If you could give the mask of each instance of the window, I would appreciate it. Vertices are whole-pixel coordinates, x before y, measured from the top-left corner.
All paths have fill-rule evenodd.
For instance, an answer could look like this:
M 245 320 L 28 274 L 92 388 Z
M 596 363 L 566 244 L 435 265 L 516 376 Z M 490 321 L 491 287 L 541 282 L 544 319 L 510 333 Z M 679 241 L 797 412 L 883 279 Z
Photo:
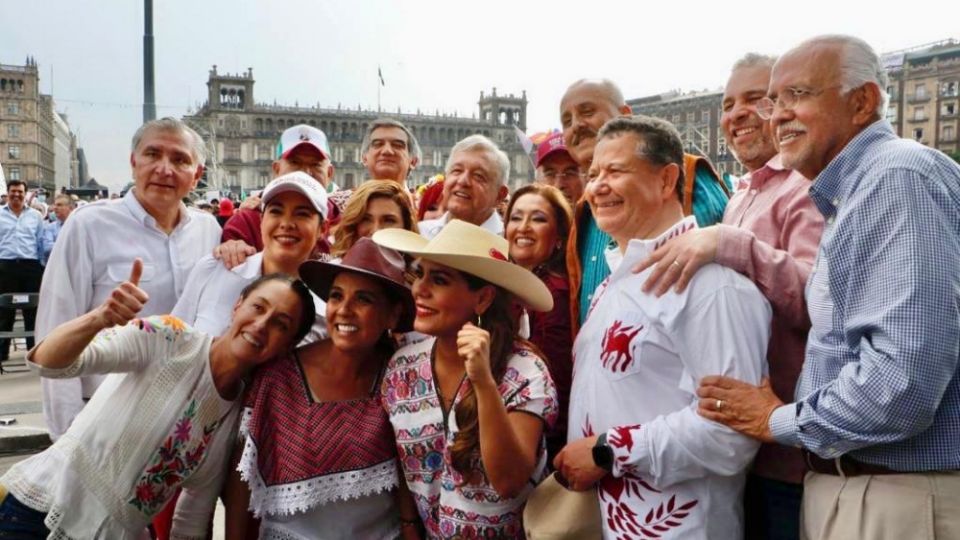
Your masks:
M 228 173 L 228 182 L 230 187 L 238 186 L 238 176 L 236 172 L 232 171 Z
M 240 160 L 241 158 L 241 150 L 240 143 L 235 141 L 228 141 L 225 146 L 225 159 L 231 160 L 229 159 Z
M 942 95 L 946 97 L 954 97 L 958 95 L 958 81 L 950 81 L 946 82 L 942 85 Z
M 708 124 L 711 120 L 711 111 L 709 110 L 703 110 L 701 116 L 701 121 Z
M 694 123 L 695 121 L 695 113 L 693 112 L 690 112 L 686 113 L 686 122 L 689 123 Z
M 261 171 L 259 174 L 259 186 L 265 186 L 268 182 L 269 180 L 269 176 L 267 172 Z
M 19 102 L 15 101 L 10 101 L 7 105 L 7 113 L 10 115 L 19 115 Z
M 914 112 L 913 119 L 917 121 L 921 121 L 926 119 L 925 108 L 921 106 L 922 107 L 915 107 Z
M 913 136 L 914 140 L 921 141 L 923 137 L 923 129 L 921 128 L 915 128 L 913 131 Z
M 20 167 L 13 166 L 7 171 L 9 176 L 9 180 L 21 180 L 21 174 Z
M 20 128 L 19 124 L 8 124 L 7 129 L 7 133 L 8 137 L 13 138 L 20 138 Z
M 11 159 L 20 159 L 21 151 L 20 146 L 15 144 L 10 144 L 8 147 L 8 157 Z
M 897 121 L 897 108 L 894 106 L 892 106 L 887 108 L 886 115 L 886 119 L 892 123 Z
M 956 103 L 949 103 L 943 105 L 941 113 L 944 116 L 952 116 L 956 115 Z
M 915 87 L 915 97 L 919 99 L 920 98 L 926 98 L 927 91 L 925 83 L 917 83 Z
M 951 141 L 955 140 L 955 132 L 953 126 L 944 126 L 942 132 L 942 140 L 946 142 L 947 141 Z

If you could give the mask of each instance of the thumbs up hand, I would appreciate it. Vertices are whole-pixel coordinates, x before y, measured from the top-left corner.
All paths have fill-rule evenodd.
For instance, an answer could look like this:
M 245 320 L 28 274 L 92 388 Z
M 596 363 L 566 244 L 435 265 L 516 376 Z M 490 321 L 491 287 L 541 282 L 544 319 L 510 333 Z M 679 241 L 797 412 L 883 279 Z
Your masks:
M 97 318 L 104 329 L 116 325 L 123 325 L 135 318 L 142 309 L 149 299 L 147 293 L 138 287 L 143 269 L 143 263 L 140 258 L 136 258 L 133 263 L 129 279 L 115 288 L 99 308 Z

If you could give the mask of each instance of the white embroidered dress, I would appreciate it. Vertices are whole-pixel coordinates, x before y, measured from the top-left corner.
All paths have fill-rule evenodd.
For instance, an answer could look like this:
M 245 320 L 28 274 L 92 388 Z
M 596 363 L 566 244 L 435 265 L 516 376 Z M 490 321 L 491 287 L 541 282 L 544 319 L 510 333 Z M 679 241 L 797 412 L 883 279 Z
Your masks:
M 52 447 L 13 466 L 0 481 L 20 502 L 35 510 L 48 513 L 46 523 L 53 539 L 98 539 L 119 540 L 140 538 L 154 515 L 160 511 L 179 487 L 183 489 L 174 515 L 172 539 L 205 539 L 237 430 L 240 403 L 222 399 L 216 390 L 209 367 L 210 338 L 170 316 L 155 316 L 103 331 L 71 366 L 56 370 L 30 365 L 44 377 L 75 377 L 88 374 L 126 373 L 109 377 L 66 432 Z
M 696 227 L 695 219 L 689 216 L 654 240 L 631 240 L 623 257 L 617 249 L 607 257 L 613 272 L 597 289 L 591 309 L 574 345 L 575 358 L 568 436 L 570 441 L 605 432 L 615 455 L 613 472 L 597 488 L 606 539 L 662 538 L 667 539 L 742 538 L 741 496 L 746 471 L 760 443 L 698 415 L 695 391 L 702 376 L 720 374 L 758 385 L 766 370 L 766 354 L 772 309 L 751 281 L 731 270 L 712 263 L 701 268 L 681 295 L 672 290 L 660 298 L 642 292 L 641 286 L 653 269 L 635 275 L 631 269 L 667 240 Z

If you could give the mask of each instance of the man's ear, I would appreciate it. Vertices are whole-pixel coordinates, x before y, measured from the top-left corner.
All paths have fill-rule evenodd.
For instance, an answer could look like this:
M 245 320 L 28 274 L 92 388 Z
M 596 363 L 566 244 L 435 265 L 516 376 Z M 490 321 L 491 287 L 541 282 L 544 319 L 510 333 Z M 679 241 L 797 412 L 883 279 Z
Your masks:
M 416 157 L 412 157 L 410 161 L 410 165 L 409 167 L 410 171 L 414 170 L 418 165 L 420 160 Z
M 867 83 L 859 88 L 852 90 L 850 98 L 854 106 L 854 113 L 853 120 L 856 125 L 860 126 L 864 126 L 873 122 L 878 118 L 877 109 L 882 101 L 881 90 L 875 83 Z
M 279 176 L 280 166 L 279 160 L 275 160 L 274 162 L 273 160 L 271 167 L 273 174 L 274 178 L 275 177 Z
M 509 188 L 505 185 L 501 185 L 498 190 L 497 199 L 498 203 L 506 199 L 509 194 Z
M 675 163 L 671 163 L 664 166 L 661 170 L 661 177 L 662 185 L 661 198 L 664 200 L 671 199 L 676 197 L 676 188 L 680 173 L 680 167 Z
M 617 108 L 621 114 L 625 116 L 632 116 L 633 112 L 630 106 L 626 104 L 624 104 Z

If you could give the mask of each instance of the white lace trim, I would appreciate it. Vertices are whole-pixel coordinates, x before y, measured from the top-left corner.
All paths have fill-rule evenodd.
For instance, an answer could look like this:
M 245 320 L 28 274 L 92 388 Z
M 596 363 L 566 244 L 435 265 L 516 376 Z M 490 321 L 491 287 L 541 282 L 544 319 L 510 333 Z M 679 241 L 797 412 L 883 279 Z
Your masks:
M 335 474 L 330 474 L 297 482 L 267 487 L 264 483 L 257 466 L 258 451 L 251 438 L 248 436 L 244 438 L 244 450 L 237 469 L 251 490 L 249 508 L 258 519 L 265 514 L 278 515 L 290 515 L 308 510 L 317 506 L 338 501 L 345 501 L 388 491 L 398 486 L 397 464 L 395 458 L 364 469 Z

